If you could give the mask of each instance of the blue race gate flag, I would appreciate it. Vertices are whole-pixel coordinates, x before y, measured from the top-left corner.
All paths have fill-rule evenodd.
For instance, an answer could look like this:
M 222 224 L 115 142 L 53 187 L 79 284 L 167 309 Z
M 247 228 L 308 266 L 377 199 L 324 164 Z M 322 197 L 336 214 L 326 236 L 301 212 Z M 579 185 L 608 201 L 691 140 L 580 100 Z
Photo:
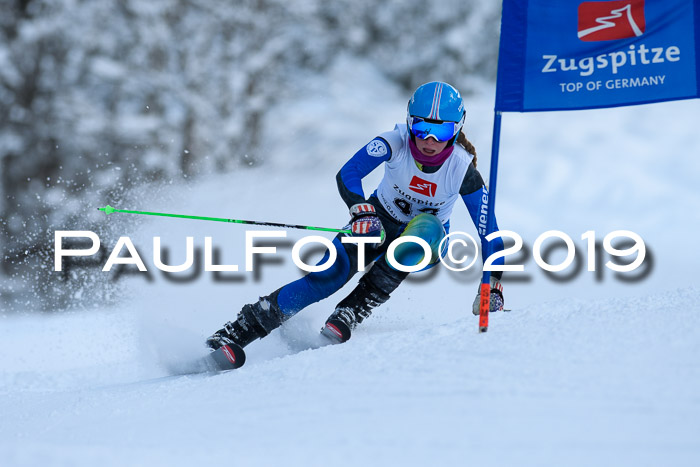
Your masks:
M 700 2 L 696 0 L 618 0 L 596 1 L 568 0 L 503 0 L 503 4 L 496 102 L 496 110 L 522 112 L 556 110 L 568 110 L 620 106 L 700 97 Z
M 487 224 L 487 233 L 495 232 L 494 220 L 501 122 L 502 112 L 518 112 L 568 110 L 621 106 L 700 97 L 700 0 L 503 0 L 491 163 Z M 484 269 L 482 277 L 479 330 L 485 333 L 488 328 L 490 271 Z M 488 243 L 483 257 L 490 256 L 492 247 Z

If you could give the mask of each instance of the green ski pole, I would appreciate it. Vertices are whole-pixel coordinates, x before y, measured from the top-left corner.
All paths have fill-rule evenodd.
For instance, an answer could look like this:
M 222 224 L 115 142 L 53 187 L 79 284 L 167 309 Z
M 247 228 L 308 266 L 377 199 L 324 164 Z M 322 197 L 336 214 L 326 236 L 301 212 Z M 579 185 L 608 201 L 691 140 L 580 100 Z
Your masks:
M 117 209 L 108 205 L 106 207 L 97 209 L 104 212 L 108 215 L 117 212 L 122 213 L 157 216 L 178 218 L 222 222 L 241 224 L 257 225 L 275 227 L 289 228 L 321 231 L 352 234 L 352 230 L 347 230 L 301 225 L 295 225 L 279 223 L 245 220 L 210 217 L 175 214 L 128 210 Z

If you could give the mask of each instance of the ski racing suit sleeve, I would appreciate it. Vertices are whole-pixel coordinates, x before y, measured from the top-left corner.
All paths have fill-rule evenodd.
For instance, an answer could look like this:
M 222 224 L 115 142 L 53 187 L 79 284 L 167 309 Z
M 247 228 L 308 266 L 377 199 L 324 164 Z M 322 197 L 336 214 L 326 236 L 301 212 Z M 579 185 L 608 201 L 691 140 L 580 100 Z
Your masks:
M 488 208 L 488 191 L 478 170 L 470 163 L 460 188 L 460 194 L 468 210 L 479 235 L 481 242 L 482 252 L 485 252 L 488 242 L 485 238 L 487 234 L 486 227 Z M 502 251 L 504 248 L 503 239 L 499 237 L 491 241 L 493 245 L 493 252 Z M 495 271 L 491 273 L 495 278 L 500 280 L 502 275 L 502 271 Z M 501 257 L 492 263 L 495 265 L 503 265 L 505 260 Z M 498 230 L 497 221 L 494 225 L 496 231 Z
M 393 154 L 392 147 L 383 135 L 375 138 L 364 147 L 355 153 L 355 155 L 341 168 L 336 177 L 339 192 L 343 200 L 349 208 L 354 205 L 360 203 L 364 203 L 366 199 L 362 186 L 362 179 L 370 173 L 382 163 L 389 160 Z

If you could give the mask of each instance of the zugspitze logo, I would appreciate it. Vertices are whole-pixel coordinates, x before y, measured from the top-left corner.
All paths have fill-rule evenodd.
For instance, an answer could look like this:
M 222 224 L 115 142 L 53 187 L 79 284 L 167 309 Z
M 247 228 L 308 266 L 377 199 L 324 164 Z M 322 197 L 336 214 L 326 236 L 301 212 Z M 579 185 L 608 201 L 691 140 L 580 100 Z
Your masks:
M 617 0 L 611 1 L 582 2 L 578 7 L 578 37 L 583 41 L 607 41 L 641 36 L 645 30 L 644 0 Z
M 424 180 L 416 176 L 414 176 L 410 182 L 409 189 L 415 192 L 425 196 L 432 197 L 436 194 L 437 184 L 429 181 Z

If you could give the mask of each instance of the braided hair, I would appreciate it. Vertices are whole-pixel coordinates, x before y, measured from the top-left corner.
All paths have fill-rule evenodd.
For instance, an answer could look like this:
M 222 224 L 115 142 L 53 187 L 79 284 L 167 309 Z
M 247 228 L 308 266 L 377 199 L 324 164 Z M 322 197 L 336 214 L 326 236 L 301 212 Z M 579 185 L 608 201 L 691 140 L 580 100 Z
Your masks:
M 466 137 L 465 133 L 461 130 L 457 138 L 457 143 L 465 149 L 469 153 L 473 155 L 472 164 L 476 169 L 477 161 L 477 157 L 476 150 L 474 146 Z

